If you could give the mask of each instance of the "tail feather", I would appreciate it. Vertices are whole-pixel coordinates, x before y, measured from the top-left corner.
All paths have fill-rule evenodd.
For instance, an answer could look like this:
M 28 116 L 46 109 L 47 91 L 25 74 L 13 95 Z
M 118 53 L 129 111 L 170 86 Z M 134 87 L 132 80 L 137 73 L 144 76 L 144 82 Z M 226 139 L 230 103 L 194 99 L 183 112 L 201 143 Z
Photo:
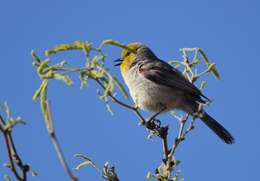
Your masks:
M 225 143 L 230 144 L 234 143 L 234 139 L 232 135 L 219 123 L 213 118 L 205 112 L 204 112 L 203 116 L 201 118 L 202 121 L 214 132 L 222 139 Z

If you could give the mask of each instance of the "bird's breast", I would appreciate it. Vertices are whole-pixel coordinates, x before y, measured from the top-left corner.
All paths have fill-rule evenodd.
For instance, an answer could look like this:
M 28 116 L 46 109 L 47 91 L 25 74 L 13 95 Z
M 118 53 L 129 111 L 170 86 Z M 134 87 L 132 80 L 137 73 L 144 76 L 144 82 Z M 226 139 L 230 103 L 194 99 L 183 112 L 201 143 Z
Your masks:
M 177 92 L 170 88 L 162 85 L 157 84 L 141 75 L 138 71 L 132 69 L 126 74 L 122 74 L 125 82 L 129 89 L 130 93 L 131 96 L 136 105 L 140 108 L 148 111 L 157 112 L 161 111 L 164 107 L 166 110 L 164 111 L 169 111 L 175 108 L 178 108 L 178 92 Z

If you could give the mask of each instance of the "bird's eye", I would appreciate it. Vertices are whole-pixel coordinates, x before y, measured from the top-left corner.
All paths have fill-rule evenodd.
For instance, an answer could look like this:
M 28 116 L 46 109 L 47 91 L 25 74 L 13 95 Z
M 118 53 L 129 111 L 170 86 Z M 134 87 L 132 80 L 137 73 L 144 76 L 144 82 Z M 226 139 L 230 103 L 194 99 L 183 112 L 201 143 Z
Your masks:
M 139 62 L 135 61 L 134 62 L 130 64 L 129 69 L 130 69 L 135 66 L 135 65 Z

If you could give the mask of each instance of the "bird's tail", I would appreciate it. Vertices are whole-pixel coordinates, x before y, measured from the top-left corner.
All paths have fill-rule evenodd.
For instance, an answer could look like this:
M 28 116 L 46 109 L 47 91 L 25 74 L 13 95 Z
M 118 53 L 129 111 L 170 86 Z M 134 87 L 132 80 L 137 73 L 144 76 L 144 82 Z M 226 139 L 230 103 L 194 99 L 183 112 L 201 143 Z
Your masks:
M 205 112 L 204 112 L 200 118 L 209 128 L 219 136 L 219 138 L 221 138 L 225 143 L 230 144 L 234 143 L 234 139 L 232 135 L 219 123 L 213 118 Z

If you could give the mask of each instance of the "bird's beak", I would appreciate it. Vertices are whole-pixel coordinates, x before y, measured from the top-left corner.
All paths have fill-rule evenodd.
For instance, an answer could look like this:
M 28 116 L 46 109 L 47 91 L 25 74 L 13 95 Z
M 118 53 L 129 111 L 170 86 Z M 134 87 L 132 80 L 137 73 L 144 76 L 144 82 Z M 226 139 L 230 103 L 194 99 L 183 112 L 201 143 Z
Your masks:
M 113 61 L 116 63 L 114 66 L 120 66 L 123 60 L 120 58 Z M 117 62 L 118 62 L 118 63 L 117 64 Z

